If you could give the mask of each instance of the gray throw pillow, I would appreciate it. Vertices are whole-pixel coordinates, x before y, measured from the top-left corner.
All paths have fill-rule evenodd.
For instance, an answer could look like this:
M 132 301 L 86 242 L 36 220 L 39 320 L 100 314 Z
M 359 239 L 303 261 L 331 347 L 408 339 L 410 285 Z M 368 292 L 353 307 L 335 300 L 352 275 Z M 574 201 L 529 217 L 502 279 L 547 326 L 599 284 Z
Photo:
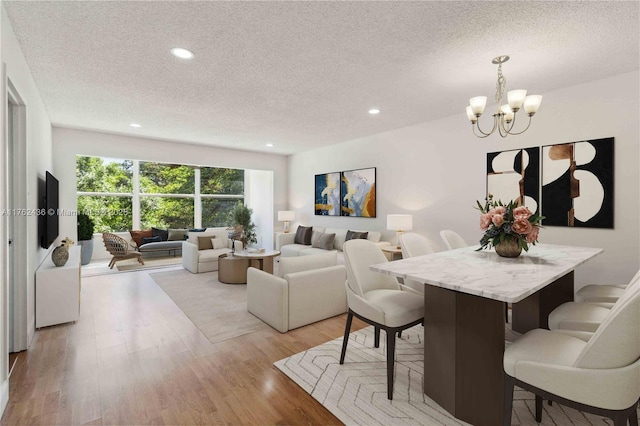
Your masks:
M 294 240 L 294 243 L 297 244 L 307 245 L 311 245 L 312 227 L 310 227 L 298 226 Z
M 334 247 L 335 233 L 318 233 L 319 235 L 316 241 L 312 245 L 312 247 L 327 250 L 333 250 Z
M 368 237 L 368 231 L 366 232 L 358 231 L 354 231 L 348 230 L 346 234 L 345 242 L 354 239 L 367 239 Z

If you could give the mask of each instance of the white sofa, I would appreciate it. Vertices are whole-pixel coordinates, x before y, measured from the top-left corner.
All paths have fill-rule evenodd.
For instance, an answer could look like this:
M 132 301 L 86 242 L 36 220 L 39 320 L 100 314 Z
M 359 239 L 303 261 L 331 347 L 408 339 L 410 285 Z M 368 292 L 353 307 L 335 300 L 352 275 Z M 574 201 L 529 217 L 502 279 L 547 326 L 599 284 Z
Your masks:
M 296 233 L 295 229 L 290 233 L 282 233 L 276 234 L 276 249 L 281 251 L 281 258 L 286 257 L 291 257 L 326 253 L 328 250 L 313 247 L 310 245 L 295 244 L 294 242 Z M 334 233 L 335 237 L 333 249 L 337 254 L 337 263 L 344 266 L 344 256 L 342 252 L 342 247 L 345 242 L 348 228 L 326 228 L 313 226 L 313 231 L 329 234 Z M 355 232 L 368 232 L 367 240 L 372 242 L 381 247 L 391 245 L 386 241 L 380 241 L 381 237 L 381 233 L 377 231 L 363 231 L 350 229 Z
M 185 269 L 193 273 L 198 273 L 214 271 L 218 271 L 218 259 L 220 255 L 232 252 L 232 242 L 228 237 L 228 231 L 223 228 L 208 228 L 203 232 L 189 232 L 187 240 L 182 242 L 182 264 Z M 223 248 L 198 250 L 198 237 L 205 237 L 218 238 L 222 240 Z M 235 245 L 235 250 L 242 250 L 242 243 L 236 240 Z
M 281 258 L 278 267 L 276 276 L 252 267 L 247 270 L 247 310 L 275 329 L 283 333 L 302 326 L 347 312 L 347 304 L 345 284 L 346 278 L 346 269 L 344 265 L 337 265 L 337 251 L 324 251 L 325 253 L 308 256 Z

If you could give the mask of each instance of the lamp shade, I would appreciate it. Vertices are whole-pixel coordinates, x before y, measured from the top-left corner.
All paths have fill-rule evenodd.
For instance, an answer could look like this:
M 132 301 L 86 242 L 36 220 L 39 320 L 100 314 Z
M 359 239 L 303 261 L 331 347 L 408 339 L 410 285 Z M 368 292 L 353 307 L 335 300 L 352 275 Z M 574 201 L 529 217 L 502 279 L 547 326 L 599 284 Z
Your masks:
M 278 221 L 291 221 L 295 220 L 295 212 L 293 211 L 278 211 Z
M 387 217 L 387 229 L 397 231 L 407 231 L 412 229 L 412 215 L 408 214 L 388 214 Z

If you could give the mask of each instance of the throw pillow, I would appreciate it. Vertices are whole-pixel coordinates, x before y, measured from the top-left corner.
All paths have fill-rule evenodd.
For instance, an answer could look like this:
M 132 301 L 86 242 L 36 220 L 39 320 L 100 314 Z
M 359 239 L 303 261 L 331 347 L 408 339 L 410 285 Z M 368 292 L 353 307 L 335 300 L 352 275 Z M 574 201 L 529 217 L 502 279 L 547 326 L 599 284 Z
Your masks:
M 311 245 L 312 227 L 310 227 L 298 226 L 294 240 L 294 244 Z
M 206 230 L 206 228 L 192 228 L 187 231 L 191 232 L 205 232 Z
M 198 239 L 198 250 L 204 250 L 213 249 L 212 239 L 211 236 L 199 236 Z
M 314 230 L 312 232 L 311 245 L 313 246 L 317 241 L 322 233 L 322 232 Z
M 156 237 L 143 237 L 141 246 L 142 245 L 149 243 L 156 242 L 160 242 L 162 241 L 160 237 L 158 236 L 154 236 Z
M 327 250 L 333 250 L 334 247 L 335 233 L 327 234 L 329 233 L 321 233 L 315 243 L 311 247 Z
M 153 236 L 152 234 L 152 230 L 150 229 L 146 229 L 148 230 L 133 230 L 129 231 L 132 239 L 136 244 L 139 248 L 143 243 L 142 242 L 142 238 L 148 238 Z
M 213 249 L 220 249 L 224 248 L 224 243 L 221 238 L 212 238 L 211 241 Z
M 168 241 L 182 241 L 186 239 L 188 230 L 186 229 L 168 229 Z
M 359 231 L 354 231 L 348 230 L 346 234 L 345 242 L 346 241 L 348 241 L 352 239 L 367 239 L 368 237 L 368 230 L 367 232 Z
M 168 239 L 168 231 L 166 230 L 156 228 L 152 227 L 152 236 L 154 237 L 159 236 L 161 239 L 161 241 L 167 241 Z

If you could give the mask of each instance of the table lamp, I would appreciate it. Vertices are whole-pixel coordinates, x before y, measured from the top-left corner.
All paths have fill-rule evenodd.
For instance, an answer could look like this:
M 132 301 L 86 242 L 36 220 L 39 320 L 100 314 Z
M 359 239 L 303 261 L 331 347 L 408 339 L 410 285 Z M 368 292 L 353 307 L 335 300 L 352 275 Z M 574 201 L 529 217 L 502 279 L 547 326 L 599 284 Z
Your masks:
M 288 233 L 289 231 L 289 222 L 294 220 L 295 218 L 295 212 L 293 211 L 278 211 L 278 221 L 283 221 L 284 223 L 284 233 Z
M 387 217 L 387 229 L 392 230 L 397 232 L 397 248 L 400 249 L 401 233 L 404 231 L 412 230 L 412 215 L 408 214 L 388 214 Z

